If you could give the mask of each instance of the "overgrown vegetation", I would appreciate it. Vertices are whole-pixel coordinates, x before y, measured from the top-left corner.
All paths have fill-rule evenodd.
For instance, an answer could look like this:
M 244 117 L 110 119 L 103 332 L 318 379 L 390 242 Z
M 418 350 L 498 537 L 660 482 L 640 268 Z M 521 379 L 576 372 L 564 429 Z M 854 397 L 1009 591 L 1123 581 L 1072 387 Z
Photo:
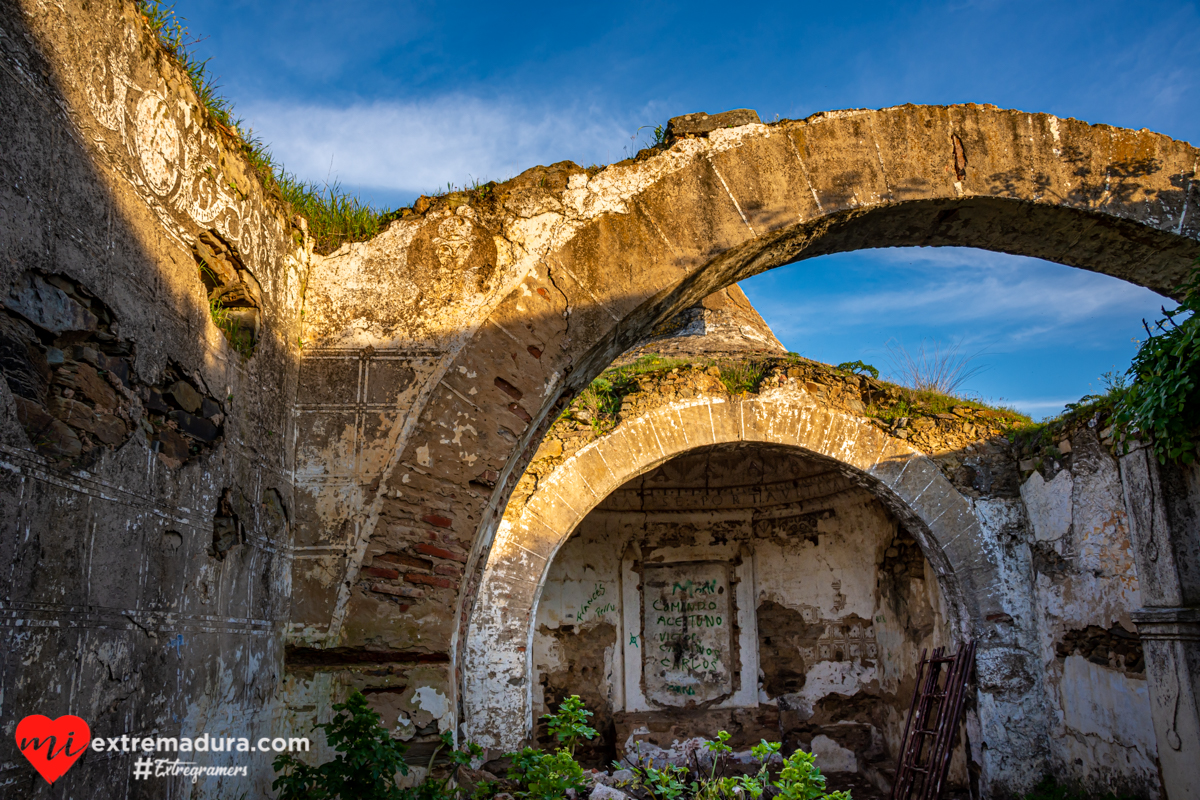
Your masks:
M 553 800 L 567 796 L 568 789 L 583 794 L 588 787 L 582 768 L 574 759 L 575 749 L 580 740 L 591 740 L 598 732 L 586 723 L 593 713 L 585 709 L 583 702 L 576 694 L 564 699 L 557 712 L 543 715 L 548 733 L 560 744 L 554 751 L 548 752 L 533 748 L 526 748 L 512 756 L 512 766 L 508 772 L 508 778 L 518 783 L 521 788 L 516 796 L 533 800 Z
M 647 373 L 672 370 L 690 363 L 683 359 L 666 358 L 656 355 L 643 355 L 633 363 L 607 370 L 580 393 L 576 400 L 564 414 L 572 416 L 575 420 L 589 425 L 597 436 L 610 432 L 617 425 L 623 397 L 637 386 L 637 376 Z
M 1142 322 L 1148 335 L 1124 373 L 1114 369 L 1100 377 L 1105 391 L 1068 404 L 1063 413 L 1040 423 L 1030 423 L 1013 432 L 1013 441 L 1032 454 L 1042 452 L 1057 458 L 1056 443 L 1074 427 L 1088 423 L 1109 433 L 1101 438 L 1128 453 L 1133 438 L 1145 437 L 1160 463 L 1176 461 L 1186 464 L 1193 463 L 1200 443 L 1200 328 L 1200 264 L 1199 260 L 1182 286 L 1184 297 L 1179 306 L 1172 310 L 1162 309 L 1164 317 L 1152 325 Z
M 201 260 L 199 265 L 200 277 L 208 292 L 208 299 L 210 315 L 217 328 L 223 332 L 231 347 L 245 360 L 252 356 L 255 344 L 253 331 L 245 327 L 234 317 L 234 313 L 222 300 L 219 287 L 220 283 L 219 275 Z
M 280 754 L 272 764 L 278 776 L 272 786 L 283 800 L 489 800 L 500 791 L 499 781 L 479 781 L 470 792 L 456 783 L 460 770 L 483 751 L 473 743 L 460 750 L 453 749 L 449 733 L 443 735 L 443 744 L 429 760 L 426 778 L 416 787 L 400 788 L 396 776 L 408 776 L 410 769 L 403 757 L 409 747 L 393 738 L 360 692 L 354 692 L 346 702 L 334 706 L 335 716 L 329 723 L 315 725 L 338 755 L 320 766 L 309 765 L 291 754 Z M 634 778 L 619 787 L 638 800 L 745 800 L 766 797 L 787 800 L 851 800 L 850 792 L 825 792 L 826 780 L 814 763 L 813 754 L 799 750 L 781 759 L 781 743 L 763 741 L 750 751 L 760 767 L 753 775 L 730 775 L 730 733 L 719 730 L 715 739 L 705 744 L 711 763 L 705 768 L 694 755 L 692 767 L 666 763 L 658 765 L 639 754 L 627 764 L 613 763 L 615 770 L 629 769 Z M 551 752 L 531 747 L 510 755 L 506 791 L 526 800 L 559 800 L 572 791 L 582 798 L 590 791 L 592 780 L 573 757 L 578 743 L 595 738 L 597 731 L 586 723 L 592 715 L 578 696 L 566 697 L 555 712 L 542 717 L 557 746 Z M 435 762 L 443 747 L 449 756 L 440 763 Z
M 726 389 L 731 395 L 739 395 L 757 391 L 767 371 L 767 366 L 764 362 L 752 361 L 737 361 L 718 364 L 719 378 Z
M 1021 429 L 1033 424 L 1031 418 L 1015 409 L 985 402 L 981 400 L 927 390 L 921 391 L 899 387 L 899 398 L 893 402 L 873 404 L 867 408 L 867 415 L 889 422 L 903 417 L 926 416 L 953 413 L 954 409 L 963 407 L 992 413 L 1004 428 Z
M 766 797 L 787 800 L 850 800 L 850 792 L 826 792 L 826 779 L 815 765 L 815 755 L 799 749 L 786 758 L 780 758 L 781 743 L 763 741 L 751 748 L 751 754 L 760 766 L 753 775 L 726 775 L 732 749 L 727 743 L 732 736 L 726 731 L 719 731 L 716 739 L 704 744 L 711 763 L 706 771 L 696 755 L 692 768 L 669 764 L 655 767 L 652 761 L 638 757 L 630 763 L 634 777 L 630 785 L 622 788 L 648 800 L 725 800 Z M 623 764 L 615 763 L 615 767 L 621 768 Z
M 878 370 L 862 361 L 841 363 L 835 369 L 790 352 L 785 358 L 719 359 L 678 359 L 646 354 L 633 363 L 607 370 L 594 380 L 563 413 L 564 417 L 589 425 L 596 436 L 605 435 L 616 427 L 626 397 L 642 389 L 638 377 L 653 373 L 660 374 L 683 369 L 707 371 L 718 378 L 726 391 L 735 396 L 758 392 L 769 375 L 794 366 L 811 373 L 816 381 L 827 381 L 835 375 L 840 382 L 847 373 L 868 382 L 864 395 L 864 414 L 890 424 L 904 418 L 950 414 L 965 408 L 982 413 L 1003 430 L 1022 430 L 1033 425 L 1030 418 L 1014 409 L 985 402 L 981 400 L 927 389 L 914 389 L 878 380 Z
M 200 101 L 212 118 L 227 134 L 237 137 L 238 122 L 232 118 L 233 109 L 230 101 L 219 93 L 219 86 L 208 70 L 209 59 L 199 60 L 190 51 L 198 40 L 191 38 L 185 25 L 186 20 L 177 16 L 174 11 L 174 4 L 166 5 L 160 0 L 137 0 L 137 6 L 164 50 L 185 70 Z
M 666 124 L 657 124 L 639 126 L 630 139 L 637 144 L 638 137 L 644 129 L 651 131 L 651 139 L 647 142 L 643 142 L 645 148 L 653 148 L 666 144 L 667 132 L 667 128 Z
M 1192 463 L 1200 440 L 1200 389 L 1197 384 L 1200 374 L 1200 259 L 1183 285 L 1184 298 L 1175 310 L 1162 309 L 1164 316 L 1152 326 L 1143 322 L 1148 337 L 1141 345 L 1127 373 L 1129 381 L 1127 386 L 1122 382 L 1110 392 L 1116 394 L 1115 419 L 1122 426 L 1149 435 L 1155 453 L 1161 464 L 1169 460 Z
M 879 379 L 879 370 L 872 365 L 866 363 L 860 360 L 850 362 L 844 362 L 837 365 L 837 369 L 855 374 L 864 375 L 869 374 L 872 378 Z
M 190 35 L 183 18 L 176 15 L 174 5 L 158 0 L 137 0 L 138 9 L 158 40 L 164 52 L 184 70 L 212 126 L 224 136 L 227 144 L 246 158 L 266 191 L 284 205 L 289 218 L 299 215 L 305 218 L 317 252 L 330 253 L 345 242 L 362 241 L 377 235 L 395 215 L 376 208 L 341 190 L 338 184 L 307 182 L 288 172 L 273 159 L 266 145 L 235 116 L 232 103 L 220 93 L 220 87 L 210 70 L 208 59 L 201 60 L 192 52 L 198 40 Z
M 669 358 L 647 353 L 630 364 L 606 370 L 581 392 L 570 408 L 564 413 L 590 426 L 596 435 L 602 435 L 612 430 L 618 422 L 623 398 L 638 387 L 637 377 L 643 374 L 665 372 L 689 365 L 716 369 L 718 378 L 730 394 L 738 395 L 757 391 L 770 366 L 769 362 L 736 360 L 706 361 L 698 365 L 686 359 Z
M 924 340 L 913 354 L 900 343 L 893 340 L 887 344 L 888 358 L 892 366 L 892 377 L 899 383 L 919 392 L 929 392 L 952 396 L 972 377 L 982 371 L 983 367 L 971 363 L 980 353 L 960 354 L 960 344 L 946 345 L 936 341 L 929 347 Z
M 253 353 L 254 341 L 252 333 L 237 323 L 229 309 L 221 303 L 219 299 L 209 296 L 209 311 L 214 323 L 223 333 L 229 342 L 231 347 L 244 359 L 250 358 Z
M 275 757 L 273 767 L 278 776 L 272 785 L 282 800 L 455 800 L 463 796 L 454 782 L 460 768 L 483 752 L 476 744 L 461 750 L 454 750 L 450 733 L 443 734 L 441 743 L 430 758 L 428 766 L 429 775 L 417 787 L 403 788 L 397 787 L 396 776 L 408 776 L 409 767 L 404 758 L 409 746 L 392 738 L 378 713 L 370 709 L 364 696 L 356 690 L 346 702 L 332 706 L 335 714 L 331 722 L 314 725 L 313 731 L 322 730 L 328 744 L 337 754 L 332 760 L 318 766 L 308 764 L 288 752 Z M 440 778 L 432 777 L 433 767 L 438 756 L 444 749 L 448 754 L 448 768 Z

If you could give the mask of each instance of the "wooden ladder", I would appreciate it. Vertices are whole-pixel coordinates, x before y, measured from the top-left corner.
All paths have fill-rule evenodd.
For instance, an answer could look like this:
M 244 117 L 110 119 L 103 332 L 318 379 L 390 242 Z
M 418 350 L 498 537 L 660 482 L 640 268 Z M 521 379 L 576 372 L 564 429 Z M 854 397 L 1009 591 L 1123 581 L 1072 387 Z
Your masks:
M 960 720 L 965 694 L 965 688 L 973 670 L 975 658 L 975 642 L 969 642 L 960 647 L 956 655 L 947 656 L 944 648 L 936 648 L 928 659 L 922 651 L 921 662 L 900 748 L 901 757 L 891 795 L 892 800 L 936 800 L 940 797 L 952 754 L 951 747 Z

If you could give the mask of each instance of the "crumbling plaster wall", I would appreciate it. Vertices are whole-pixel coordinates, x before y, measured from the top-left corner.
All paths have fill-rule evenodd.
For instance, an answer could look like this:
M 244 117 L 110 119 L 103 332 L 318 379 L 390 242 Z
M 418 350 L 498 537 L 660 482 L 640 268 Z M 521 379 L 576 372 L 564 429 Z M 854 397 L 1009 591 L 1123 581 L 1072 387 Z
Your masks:
M 1149 135 L 976 106 L 947 108 L 902 107 L 878 112 L 841 112 L 770 126 L 753 123 L 686 135 L 635 160 L 588 171 L 566 163 L 530 171 L 486 193 L 460 193 L 423 201 L 371 243 L 348 245 L 315 274 L 309 294 L 305 336 L 314 396 L 302 395 L 298 446 L 314 531 L 305 534 L 297 585 L 305 587 L 292 629 L 297 640 L 313 645 L 352 644 L 376 637 L 412 642 L 423 603 L 412 604 L 413 619 L 378 626 L 388 602 L 356 578 L 364 554 L 404 526 L 411 541 L 392 543 L 407 551 L 428 530 L 425 515 L 452 521 L 440 536 L 470 551 L 504 498 L 506 481 L 515 480 L 548 412 L 657 324 L 733 280 L 787 261 L 860 246 L 968 244 L 1068 261 L 1164 289 L 1179 276 L 1195 247 L 1186 193 L 1197 162 L 1191 147 Z M 385 357 L 395 372 L 373 384 L 358 364 Z M 1129 226 L 1163 230 L 1161 243 L 1129 238 Z M 422 646 L 441 647 L 451 632 L 429 630 Z M 1111 191 L 1110 163 L 1122 165 L 1119 191 Z M 341 370 L 340 390 L 320 377 L 327 370 Z
M 662 145 L 619 164 L 586 170 L 570 163 L 534 168 L 504 184 L 418 201 L 372 242 L 346 245 L 315 270 L 306 299 L 305 352 L 296 417 L 298 549 L 290 638 L 298 664 L 319 660 L 332 670 L 365 660 L 396 671 L 396 691 L 408 691 L 404 665 L 441 661 L 454 710 L 464 681 L 462 648 L 500 516 L 552 419 L 601 369 L 675 314 L 739 279 L 793 261 L 861 247 L 966 245 L 1043 258 L 1094 269 L 1169 293 L 1197 252 L 1196 149 L 1164 137 L 982 105 L 835 112 L 762 126 L 751 111 L 711 118 L 712 125 L 679 129 Z M 1029 648 L 995 646 L 985 656 L 988 687 L 1011 696 L 1017 716 L 993 715 L 1001 728 L 1023 725 L 1041 712 L 1015 701 Z M 1022 776 L 1043 756 L 1014 750 L 990 756 Z
M 1139 641 L 1128 629 L 1128 614 L 1140 605 L 1110 431 L 1075 424 L 1056 445 L 1032 452 L 1000 435 L 990 411 L 961 408 L 954 413 L 910 419 L 904 429 L 873 420 L 878 427 L 915 438 L 970 506 L 979 526 L 974 541 L 981 559 L 992 559 L 997 571 L 992 609 L 984 613 L 994 633 L 982 631 L 975 703 L 967 712 L 972 761 L 986 768 L 974 777 L 985 791 L 1000 791 L 997 785 L 1030 785 L 1049 771 L 1099 792 L 1115 786 L 1140 796 L 1156 797 L 1160 792 Z M 721 384 L 701 365 L 641 376 L 637 392 L 627 396 L 621 422 L 613 433 L 603 436 L 567 416 L 556 422 L 518 487 L 506 515 L 517 526 L 530 526 L 521 546 L 541 553 L 542 520 L 567 518 L 540 509 L 529 519 L 520 509 L 540 506 L 539 495 L 552 497 L 551 506 L 578 505 L 578 493 L 566 492 L 561 475 L 596 486 L 595 473 L 578 463 L 596 446 L 610 469 L 620 470 L 621 454 L 631 444 L 603 444 L 627 425 L 710 398 L 721 403 Z M 615 499 L 605 499 L 551 561 L 533 633 L 534 664 L 545 664 L 543 676 L 569 669 L 562 651 L 545 637 L 590 596 L 588 580 L 603 585 L 605 598 L 615 590 L 600 574 L 614 569 L 605 553 L 635 533 L 609 522 L 628 513 L 635 531 L 643 520 Z M 817 399 L 826 407 L 862 412 L 862 400 L 877 391 L 870 381 L 804 362 L 769 372 L 760 391 L 803 405 Z M 514 577 L 540 563 L 526 555 L 496 569 Z M 707 712 L 664 734 L 726 723 Z M 581 584 L 568 589 L 553 583 L 558 558 L 571 562 L 562 569 Z M 520 605 L 512 594 L 493 595 L 485 580 L 486 596 Z M 578 675 L 549 680 L 556 686 Z
M 557 547 L 587 510 L 628 479 L 696 447 L 739 441 L 797 447 L 874 493 L 913 535 L 937 575 L 953 636 L 970 635 L 981 640 L 979 718 L 968 717 L 973 762 L 981 765 L 981 790 L 1004 791 L 997 787 L 1031 785 L 1044 773 L 1047 748 L 1040 673 L 1031 662 L 1034 650 L 1026 627 L 1010 624 L 1028 598 L 1029 585 L 1010 585 L 968 502 L 952 483 L 968 476 L 980 485 L 1009 484 L 1001 448 L 948 453 L 932 461 L 885 432 L 889 425 L 860 417 L 864 399 L 880 400 L 882 387 L 875 382 L 808 362 L 784 359 L 766 372 L 756 395 L 731 397 L 703 364 L 640 377 L 640 391 L 625 398 L 620 423 L 610 435 L 593 438 L 566 416 L 552 430 L 510 504 L 482 580 L 481 597 L 468 635 L 464 671 L 464 701 L 468 734 L 490 746 L 511 746 L 532 715 L 512 686 L 528 686 L 526 644 L 539 585 Z M 989 418 L 950 414 L 915 435 L 954 441 L 970 426 L 989 431 Z M 991 736 L 986 747 L 979 726 Z M 964 458 L 976 466 L 965 472 Z
M 38 696 L 44 681 L 21 664 L 36 657 L 75 665 L 62 686 L 108 686 L 85 673 L 103 651 L 114 686 L 173 687 L 104 726 L 147 726 L 176 717 L 190 726 L 223 708 L 239 726 L 265 725 L 270 665 L 278 665 L 277 625 L 292 581 L 291 640 L 298 669 L 359 675 L 350 665 L 373 664 L 412 712 L 448 707 L 427 724 L 441 726 L 458 708 L 458 643 L 469 620 L 501 510 L 555 413 L 609 361 L 673 314 L 739 278 L 791 261 L 870 245 L 973 245 L 1093 268 L 1168 293 L 1197 252 L 1196 149 L 1161 136 L 976 105 L 837 112 L 765 126 L 748 119 L 680 133 L 663 146 L 606 169 L 536 168 L 493 190 L 422 201 L 371 243 L 349 245 L 322 261 L 273 207 L 241 160 L 205 119 L 184 75 L 167 60 L 131 4 L 108 0 L 86 4 L 27 1 L 2 8 L 4 279 L 7 288 L 59 276 L 72 303 L 99 302 L 115 352 L 25 341 L 49 359 L 52 346 L 81 369 L 123 374 L 125 358 L 138 400 L 172 374 L 221 407 L 221 433 L 175 464 L 154 442 L 180 441 L 138 423 L 137 404 L 110 382 L 87 382 L 83 427 L 53 423 L 65 402 L 40 417 L 3 388 L 7 521 L 9 634 L 6 686 Z M 264 335 L 250 360 L 241 361 L 210 321 L 192 247 L 208 231 L 228 243 L 262 290 Z M 63 464 L 27 433 L 30 420 L 61 433 L 70 461 L 73 435 L 88 461 Z M 45 389 L 74 403 L 56 365 Z M 216 537 L 210 520 L 219 513 L 243 523 Z M 997 662 L 988 679 L 1012 689 L 1007 663 Z M 99 609 L 83 623 L 54 627 L 79 608 Z M 297 546 L 293 581 L 285 541 L 295 533 Z M 94 709 L 133 706 L 91 697 Z M 109 410 L 107 386 L 126 400 Z
M 268 199 L 231 142 L 205 116 L 186 76 L 163 52 L 131 2 L 104 1 L 7 3 L 0 7 L 0 288 L 5 380 L 0 382 L 0 609 L 0 717 L 3 721 L 0 794 L 42 798 L 52 791 L 16 752 L 12 727 L 27 714 L 81 715 L 95 735 L 270 735 L 291 583 L 292 466 L 287 434 L 299 360 L 300 306 L 311 259 L 301 237 Z M 53 786 L 55 797 L 259 796 L 268 790 L 270 770 L 256 764 L 246 779 L 132 781 L 128 756 L 90 754 Z M 261 334 L 248 360 L 235 351 L 213 323 L 194 251 L 202 233 L 239 264 L 260 291 Z
M 1021 461 L 1027 476 L 1020 488 L 1029 526 L 1025 533 L 1035 588 L 1033 606 L 1038 620 L 1040 648 L 1053 719 L 1052 756 L 1055 771 L 1097 792 L 1116 790 L 1140 796 L 1156 796 L 1159 790 L 1159 773 L 1143 647 L 1130 615 L 1142 607 L 1122 486 L 1110 430 L 1099 430 L 1094 426 L 1079 426 L 1065 433 L 1046 455 Z

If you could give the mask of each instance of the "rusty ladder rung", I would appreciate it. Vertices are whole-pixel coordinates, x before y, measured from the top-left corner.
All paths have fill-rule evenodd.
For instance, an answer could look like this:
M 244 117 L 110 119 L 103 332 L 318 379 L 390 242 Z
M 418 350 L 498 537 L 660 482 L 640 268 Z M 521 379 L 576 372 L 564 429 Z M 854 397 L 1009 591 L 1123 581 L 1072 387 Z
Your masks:
M 922 653 L 900 750 L 900 758 L 891 800 L 939 800 L 944 789 L 944 781 L 951 757 L 951 747 L 960 721 L 966 687 L 974 667 L 975 644 L 967 641 L 953 656 L 945 656 L 943 648 L 937 648 L 928 659 L 926 650 Z M 943 671 L 942 664 L 951 665 Z M 923 737 L 931 737 L 927 743 Z

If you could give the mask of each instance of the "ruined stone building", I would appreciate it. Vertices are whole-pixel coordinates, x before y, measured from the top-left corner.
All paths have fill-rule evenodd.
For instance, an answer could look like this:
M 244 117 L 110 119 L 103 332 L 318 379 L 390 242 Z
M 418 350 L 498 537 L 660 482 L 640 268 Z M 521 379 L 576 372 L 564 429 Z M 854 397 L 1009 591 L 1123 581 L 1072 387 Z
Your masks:
M 971 246 L 1093 269 L 1172 296 L 1200 251 L 1200 150 L 1160 135 L 981 105 L 843 111 L 763 125 L 752 111 L 675 118 L 666 143 L 608 167 L 538 166 L 497 187 L 419 200 L 372 239 L 317 253 L 307 227 L 260 180 L 236 139 L 214 122 L 130 2 L 22 0 L 0 6 L 0 612 L 0 797 L 270 797 L 269 757 L 256 757 L 247 776 L 133 781 L 130 755 L 89 752 L 51 788 L 15 749 L 14 726 L 29 714 L 82 716 L 94 735 L 297 736 L 357 687 L 420 757 L 444 731 L 488 747 L 488 759 L 538 738 L 537 716 L 568 693 L 586 698 L 601 733 L 585 755 L 597 764 L 642 746 L 669 752 L 691 737 L 728 729 L 739 749 L 766 737 L 815 751 L 824 770 L 886 789 L 921 650 L 977 642 L 976 673 L 950 773 L 956 793 L 998 799 L 1026 792 L 1047 773 L 1090 789 L 1177 800 L 1200 796 L 1200 470 L 1157 462 L 1140 443 L 1124 453 L 1105 419 L 1078 419 L 1035 447 L 1013 445 L 1001 414 L 967 404 L 901 418 L 879 413 L 902 400 L 890 384 L 788 355 L 735 286 L 740 279 L 801 259 L 874 246 Z M 599 404 L 592 381 L 615 362 L 634 378 Z M 700 615 L 694 634 L 677 636 L 678 617 Z

